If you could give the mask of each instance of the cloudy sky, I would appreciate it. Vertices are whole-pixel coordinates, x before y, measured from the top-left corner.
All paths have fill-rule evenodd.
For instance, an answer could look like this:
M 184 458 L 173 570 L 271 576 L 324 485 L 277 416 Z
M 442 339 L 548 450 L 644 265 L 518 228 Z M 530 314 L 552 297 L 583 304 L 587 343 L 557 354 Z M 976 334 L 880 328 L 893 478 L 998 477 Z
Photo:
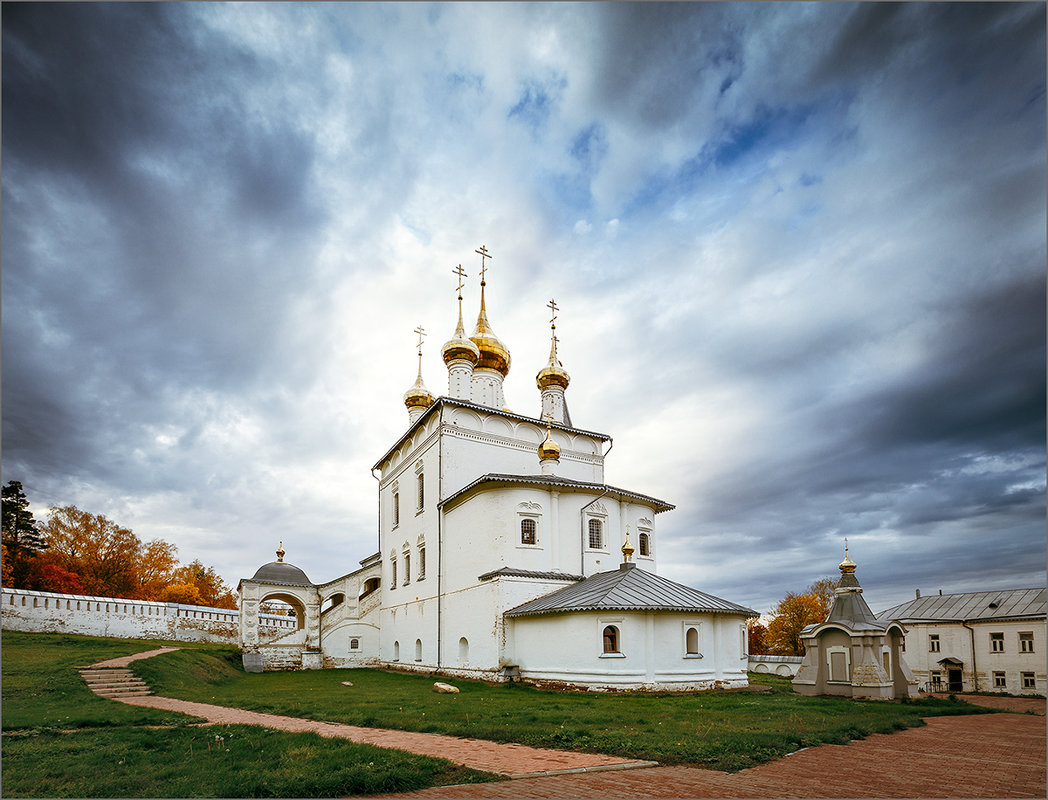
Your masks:
M 271 559 L 278 540 L 315 581 L 334 578 L 377 549 L 376 484 L 368 470 L 408 425 L 401 395 L 415 380 L 414 326 L 427 328 L 422 377 L 435 394 L 448 391 L 439 348 L 455 328 L 455 264 L 467 269 L 466 325 L 476 317 L 480 244 L 493 252 L 487 295 L 491 324 L 513 353 L 505 400 L 516 413 L 539 414 L 534 376 L 548 355 L 547 301 L 554 296 L 573 422 L 614 436 L 607 482 L 676 503 L 656 524 L 662 574 L 759 610 L 837 569 L 846 535 L 869 601 L 876 611 L 923 593 L 1045 584 L 1045 390 L 1045 4 L 175 4 L 3 5 L 2 254 L 3 481 L 21 480 L 40 518 L 51 504 L 77 504 L 216 566 L 231 585 Z

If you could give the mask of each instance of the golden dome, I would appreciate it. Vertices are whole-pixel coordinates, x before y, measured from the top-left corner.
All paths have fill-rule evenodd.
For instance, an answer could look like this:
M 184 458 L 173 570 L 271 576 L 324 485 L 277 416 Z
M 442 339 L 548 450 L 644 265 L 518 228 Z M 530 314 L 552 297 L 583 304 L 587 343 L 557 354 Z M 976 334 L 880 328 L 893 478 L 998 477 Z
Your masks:
M 851 574 L 855 572 L 857 565 L 852 561 L 850 559 L 848 555 L 848 548 L 846 542 L 845 549 L 845 559 L 839 564 L 839 568 L 842 574 L 842 575 Z
M 622 551 L 624 564 L 630 562 L 634 551 L 634 549 L 630 543 L 629 538 L 629 527 L 627 524 L 626 538 L 625 542 L 621 550 Z
M 540 390 L 544 390 L 550 386 L 556 385 L 566 389 L 570 381 L 568 373 L 561 367 L 557 358 L 556 349 L 556 338 L 553 334 L 549 363 L 537 373 L 536 379 L 537 385 Z
M 482 280 L 481 287 L 481 306 L 475 330 L 469 338 L 477 347 L 479 351 L 479 358 L 476 364 L 476 368 L 486 368 L 493 369 L 498 372 L 504 377 L 508 375 L 511 361 L 508 349 L 495 334 L 488 321 L 486 314 L 484 290 L 486 285 Z
M 424 385 L 420 372 L 414 385 L 405 392 L 404 397 L 405 406 L 410 409 L 415 408 L 428 408 L 435 402 L 435 398 Z
M 539 445 L 538 452 L 540 462 L 548 460 L 559 460 L 561 449 L 559 445 L 551 438 L 551 431 L 548 426 L 546 439 Z
M 480 358 L 480 351 L 477 345 L 465 336 L 461 312 L 461 297 L 458 322 L 453 338 L 444 344 L 441 351 L 442 358 L 447 366 L 454 360 L 467 360 L 475 366 Z

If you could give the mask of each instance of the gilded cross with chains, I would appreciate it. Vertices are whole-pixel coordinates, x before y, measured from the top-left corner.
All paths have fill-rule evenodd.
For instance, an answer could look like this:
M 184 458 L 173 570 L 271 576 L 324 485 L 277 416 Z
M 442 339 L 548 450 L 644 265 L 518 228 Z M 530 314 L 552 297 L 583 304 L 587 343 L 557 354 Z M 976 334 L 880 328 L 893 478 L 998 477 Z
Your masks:
M 459 276 L 459 282 L 457 288 L 459 295 L 459 299 L 461 299 L 461 291 L 464 286 L 463 278 L 467 277 L 467 273 L 462 268 L 461 263 L 455 268 L 451 271 Z
M 485 280 L 486 266 L 486 259 L 493 258 L 488 252 L 485 246 L 481 245 L 479 249 L 474 251 L 482 256 L 481 280 L 483 284 Z

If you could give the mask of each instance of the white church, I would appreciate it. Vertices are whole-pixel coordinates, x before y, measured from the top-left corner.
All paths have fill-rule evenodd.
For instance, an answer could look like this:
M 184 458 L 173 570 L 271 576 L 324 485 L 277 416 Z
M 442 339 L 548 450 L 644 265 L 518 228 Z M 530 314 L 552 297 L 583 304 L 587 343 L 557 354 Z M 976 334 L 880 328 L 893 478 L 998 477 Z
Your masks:
M 379 552 L 360 562 L 360 569 L 316 585 L 278 549 L 277 558 L 240 583 L 240 643 L 248 670 L 385 666 L 497 681 L 516 679 L 547 685 L 618 688 L 693 689 L 747 684 L 746 621 L 755 611 L 658 576 L 656 516 L 675 507 L 652 496 L 604 483 L 604 455 L 610 436 L 574 426 L 565 399 L 570 377 L 557 358 L 556 305 L 552 303 L 550 360 L 537 372 L 536 416 L 506 411 L 502 384 L 511 367 L 510 352 L 492 329 L 485 307 L 486 248 L 481 247 L 480 309 L 474 332 L 467 337 L 463 326 L 460 266 L 457 328 L 440 350 L 448 372 L 448 394 L 435 398 L 422 383 L 420 334 L 418 378 L 404 396 L 409 423 L 371 470 L 379 475 Z M 260 605 L 273 600 L 293 607 L 296 630 L 273 630 L 259 624 Z

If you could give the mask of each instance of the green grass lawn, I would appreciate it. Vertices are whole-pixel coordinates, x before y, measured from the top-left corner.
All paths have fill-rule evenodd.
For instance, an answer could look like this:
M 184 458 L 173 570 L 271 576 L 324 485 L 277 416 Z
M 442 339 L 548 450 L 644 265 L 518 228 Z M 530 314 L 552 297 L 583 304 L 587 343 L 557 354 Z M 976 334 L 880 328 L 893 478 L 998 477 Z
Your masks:
M 272 713 L 366 726 L 441 733 L 552 748 L 606 753 L 673 764 L 688 764 L 735 771 L 781 756 L 802 747 L 828 743 L 842 743 L 877 732 L 890 732 L 921 724 L 921 717 L 949 714 L 983 713 L 980 708 L 958 701 L 924 699 L 905 703 L 797 696 L 787 680 L 770 676 L 750 676 L 771 688 L 767 693 L 741 691 L 723 692 L 610 694 L 548 691 L 522 685 L 490 685 L 479 681 L 451 680 L 462 692 L 454 696 L 432 692 L 433 676 L 368 669 L 285 672 L 250 674 L 241 670 L 239 653 L 228 647 L 200 647 L 134 663 L 132 667 L 158 694 Z
M 99 638 L 61 634 L 31 634 L 3 631 L 0 657 L 2 661 L 3 797 L 318 797 L 410 791 L 430 786 L 496 780 L 497 776 L 469 769 L 447 761 L 302 733 L 277 732 L 253 726 L 195 726 L 196 718 L 180 714 L 130 706 L 96 696 L 85 685 L 74 667 L 171 644 L 187 648 L 176 655 L 196 654 L 197 668 L 209 673 L 217 663 L 226 663 L 235 650 L 216 646 Z

